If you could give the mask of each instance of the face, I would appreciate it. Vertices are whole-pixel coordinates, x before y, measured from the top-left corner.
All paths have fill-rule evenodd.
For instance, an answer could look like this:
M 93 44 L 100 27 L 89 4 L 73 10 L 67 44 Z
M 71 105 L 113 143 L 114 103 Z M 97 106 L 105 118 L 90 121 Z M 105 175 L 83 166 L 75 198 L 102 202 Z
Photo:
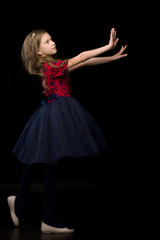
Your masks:
M 50 35 L 46 32 L 47 33 L 44 33 L 43 37 L 42 37 L 40 45 L 38 50 L 37 53 L 42 56 L 49 56 L 53 55 L 57 53 L 57 51 L 55 43 L 52 39 Z

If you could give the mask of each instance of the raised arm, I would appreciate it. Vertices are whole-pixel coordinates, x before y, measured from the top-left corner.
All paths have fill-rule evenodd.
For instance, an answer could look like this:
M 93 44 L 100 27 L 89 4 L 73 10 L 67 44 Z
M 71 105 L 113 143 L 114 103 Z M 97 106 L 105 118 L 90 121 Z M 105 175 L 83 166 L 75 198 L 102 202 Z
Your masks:
M 68 68 L 71 68 L 78 64 L 82 63 L 88 60 L 89 59 L 90 59 L 99 55 L 108 51 L 112 49 L 116 46 L 119 39 L 117 38 L 116 37 L 116 32 L 114 28 L 112 28 L 110 35 L 110 39 L 109 44 L 99 48 L 92 50 L 86 51 L 81 53 L 75 57 L 68 60 Z

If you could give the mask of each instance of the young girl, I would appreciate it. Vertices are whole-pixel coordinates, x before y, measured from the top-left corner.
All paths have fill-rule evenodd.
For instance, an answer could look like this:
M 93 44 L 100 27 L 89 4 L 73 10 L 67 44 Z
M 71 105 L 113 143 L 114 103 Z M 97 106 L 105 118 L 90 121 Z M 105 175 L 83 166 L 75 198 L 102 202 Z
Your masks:
M 19 226 L 19 220 L 21 216 L 26 196 L 31 183 L 31 176 L 36 163 L 41 163 L 45 168 L 44 193 L 44 215 L 40 230 L 44 233 L 70 233 L 75 230 L 70 229 L 58 222 L 55 217 L 55 210 L 54 205 L 56 186 L 53 171 L 54 165 L 57 165 L 59 159 L 68 156 L 76 158 L 91 156 L 99 153 L 99 152 L 107 149 L 107 144 L 100 130 L 95 121 L 85 108 L 76 100 L 71 97 L 71 91 L 67 73 L 86 66 L 92 66 L 106 63 L 120 59 L 128 55 L 123 53 L 127 46 L 121 48 L 118 53 L 110 57 L 96 57 L 114 48 L 117 44 L 116 31 L 112 27 L 110 34 L 109 44 L 93 50 L 85 51 L 74 57 L 68 60 L 56 60 L 55 56 L 57 52 L 56 45 L 49 34 L 43 30 L 37 30 L 30 32 L 24 41 L 21 53 L 22 59 L 26 69 L 30 74 L 40 76 L 46 97 L 41 103 L 41 105 L 35 113 L 31 116 L 24 129 L 13 151 L 20 161 L 26 164 L 22 179 L 21 185 L 17 196 L 12 196 L 8 197 L 8 204 L 10 209 L 11 217 L 15 226 Z

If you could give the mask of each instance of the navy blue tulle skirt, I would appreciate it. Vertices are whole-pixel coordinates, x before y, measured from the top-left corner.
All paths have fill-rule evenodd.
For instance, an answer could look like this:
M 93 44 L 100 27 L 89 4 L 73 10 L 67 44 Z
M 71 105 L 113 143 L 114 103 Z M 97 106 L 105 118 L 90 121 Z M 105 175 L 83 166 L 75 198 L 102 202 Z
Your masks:
M 98 154 L 99 153 L 108 149 L 108 146 L 96 122 L 81 103 L 79 103 L 76 99 L 68 97 L 59 97 L 51 102 L 43 105 L 37 109 L 35 113 L 31 116 L 26 125 L 16 145 L 13 150 L 13 152 L 18 158 L 22 162 L 28 164 L 43 163 L 52 165 L 56 165 L 61 158 L 68 156 L 75 158 L 86 157 Z

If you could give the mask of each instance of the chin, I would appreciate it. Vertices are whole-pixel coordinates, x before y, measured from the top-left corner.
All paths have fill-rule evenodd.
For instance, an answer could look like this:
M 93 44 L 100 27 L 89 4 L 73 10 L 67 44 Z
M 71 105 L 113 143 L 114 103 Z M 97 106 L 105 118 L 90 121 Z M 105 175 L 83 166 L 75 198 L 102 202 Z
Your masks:
M 53 53 L 54 56 L 57 52 L 57 51 L 56 49 Z

